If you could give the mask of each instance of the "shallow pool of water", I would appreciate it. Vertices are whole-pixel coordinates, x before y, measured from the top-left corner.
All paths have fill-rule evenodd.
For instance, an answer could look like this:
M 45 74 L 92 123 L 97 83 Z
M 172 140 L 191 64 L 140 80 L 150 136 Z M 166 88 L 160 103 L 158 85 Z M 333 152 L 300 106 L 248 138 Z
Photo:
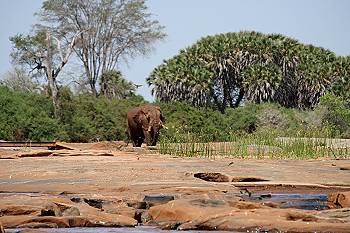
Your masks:
M 308 210 L 324 210 L 329 208 L 327 204 L 327 198 L 328 200 L 327 194 L 312 194 L 290 193 L 255 193 L 250 195 L 246 194 L 240 196 L 249 201 L 262 202 L 273 202 L 279 204 L 280 208 L 294 208 Z

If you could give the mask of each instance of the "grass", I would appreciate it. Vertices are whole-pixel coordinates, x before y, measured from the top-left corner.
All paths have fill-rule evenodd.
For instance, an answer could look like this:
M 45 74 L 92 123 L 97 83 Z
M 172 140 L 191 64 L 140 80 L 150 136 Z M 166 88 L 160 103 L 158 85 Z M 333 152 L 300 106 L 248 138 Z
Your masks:
M 299 135 L 296 137 L 280 137 L 273 133 L 268 133 L 259 133 L 239 135 L 230 135 L 229 139 L 225 142 L 211 142 L 205 141 L 205 136 L 197 137 L 190 134 L 174 135 L 171 137 L 162 137 L 159 143 L 159 150 L 161 154 L 169 154 L 179 156 L 191 157 L 195 156 L 200 157 L 211 157 L 250 158 L 263 159 L 267 158 L 272 159 L 314 159 L 327 157 L 330 158 L 350 158 L 350 146 L 349 141 L 346 145 L 346 140 L 342 139 L 332 139 L 325 137 L 320 138 L 312 137 L 302 137 Z

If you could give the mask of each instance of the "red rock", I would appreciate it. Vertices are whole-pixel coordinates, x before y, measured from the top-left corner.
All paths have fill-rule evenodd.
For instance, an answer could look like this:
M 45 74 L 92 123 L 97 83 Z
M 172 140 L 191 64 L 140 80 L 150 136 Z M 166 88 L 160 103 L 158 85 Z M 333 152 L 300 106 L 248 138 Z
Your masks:
M 149 211 L 152 220 L 149 222 L 167 227 L 174 228 L 178 226 L 177 230 L 195 230 L 193 229 L 210 230 L 241 231 L 272 230 L 296 232 L 304 232 L 317 231 L 322 232 L 326 231 L 337 232 L 347 232 L 350 227 L 350 219 L 338 219 L 334 217 L 329 218 L 316 215 L 318 211 L 309 211 L 286 209 L 271 208 L 260 205 L 249 205 L 236 203 L 233 208 L 225 202 L 212 200 L 175 200 L 163 205 L 153 206 Z M 240 206 L 241 209 L 235 208 Z
M 299 232 L 349 232 L 350 226 L 350 222 L 333 222 L 334 219 L 320 218 L 310 212 L 311 213 L 305 213 L 304 211 L 300 211 L 284 209 L 255 209 L 257 210 L 238 211 L 228 215 L 219 215 L 215 217 L 185 223 L 179 226 L 178 230 L 202 229 L 209 230 L 241 231 L 247 231 L 252 232 L 252 231 Z
M 51 155 L 52 153 L 52 151 L 48 150 L 37 151 L 33 150 L 34 151 L 26 152 L 25 152 L 17 154 L 17 156 L 21 158 L 26 157 L 46 157 Z
M 54 152 L 53 151 L 52 156 L 61 156 L 59 157 L 68 156 L 114 156 L 113 153 L 107 152 L 109 151 L 95 150 L 86 150 L 82 151 L 78 150 L 58 150 Z
M 47 233 L 47 231 L 32 229 L 24 229 L 17 232 L 18 233 Z
M 346 192 L 339 192 L 333 193 L 328 196 L 328 202 L 332 205 L 334 205 L 343 208 L 350 207 L 350 191 Z
M 73 216 L 66 217 L 44 216 L 37 217 L 35 216 L 22 215 L 18 215 L 16 216 L 4 216 L 0 218 L 0 220 L 4 225 L 6 228 L 23 227 L 78 227 L 82 227 L 86 226 L 91 225 L 91 222 L 85 217 L 78 216 L 71 217 Z
M 38 215 L 40 212 L 41 208 L 36 206 L 26 205 L 0 205 L 0 216 L 9 215 Z
M 183 200 L 175 200 L 162 205 L 158 205 L 150 208 L 148 212 L 153 222 L 161 222 L 172 221 L 185 222 L 203 218 L 205 217 L 209 217 L 212 215 L 216 215 L 220 213 L 226 212 L 230 212 L 232 210 L 226 202 L 222 201 L 221 204 L 210 204 L 210 202 L 215 200 L 206 200 L 209 202 L 205 203 L 206 199 L 188 200 Z

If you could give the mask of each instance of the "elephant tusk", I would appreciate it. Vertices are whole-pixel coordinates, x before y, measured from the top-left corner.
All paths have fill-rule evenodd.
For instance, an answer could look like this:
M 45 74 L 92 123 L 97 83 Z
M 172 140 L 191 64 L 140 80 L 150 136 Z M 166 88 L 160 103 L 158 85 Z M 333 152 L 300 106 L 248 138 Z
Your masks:
M 151 132 L 151 128 L 153 127 L 149 126 L 147 131 L 150 132 Z
M 163 124 L 160 126 L 165 129 L 168 129 L 168 127 Z

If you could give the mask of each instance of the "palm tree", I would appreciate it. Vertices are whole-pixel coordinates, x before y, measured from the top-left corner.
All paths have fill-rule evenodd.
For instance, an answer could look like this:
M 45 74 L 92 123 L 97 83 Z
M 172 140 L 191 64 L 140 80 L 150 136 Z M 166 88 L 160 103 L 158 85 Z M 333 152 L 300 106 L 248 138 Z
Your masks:
M 101 87 L 100 94 L 110 99 L 125 99 L 131 96 L 135 95 L 135 93 L 137 86 L 131 82 L 126 80 L 122 75 L 120 71 L 112 70 L 102 74 L 101 78 L 100 87 Z
M 320 98 L 326 91 L 330 90 L 335 82 L 350 73 L 345 71 L 345 62 L 339 62 L 340 58 L 330 51 L 314 46 L 301 44 L 297 40 L 278 34 L 264 34 L 257 32 L 250 32 L 245 31 L 236 33 L 228 33 L 204 37 L 191 46 L 182 50 L 175 56 L 155 68 L 147 79 L 147 83 L 152 87 L 155 97 L 161 101 L 186 101 L 195 106 L 214 106 L 223 112 L 228 107 L 238 107 L 244 100 L 260 103 L 268 101 L 275 101 L 286 107 L 311 108 L 317 104 Z

